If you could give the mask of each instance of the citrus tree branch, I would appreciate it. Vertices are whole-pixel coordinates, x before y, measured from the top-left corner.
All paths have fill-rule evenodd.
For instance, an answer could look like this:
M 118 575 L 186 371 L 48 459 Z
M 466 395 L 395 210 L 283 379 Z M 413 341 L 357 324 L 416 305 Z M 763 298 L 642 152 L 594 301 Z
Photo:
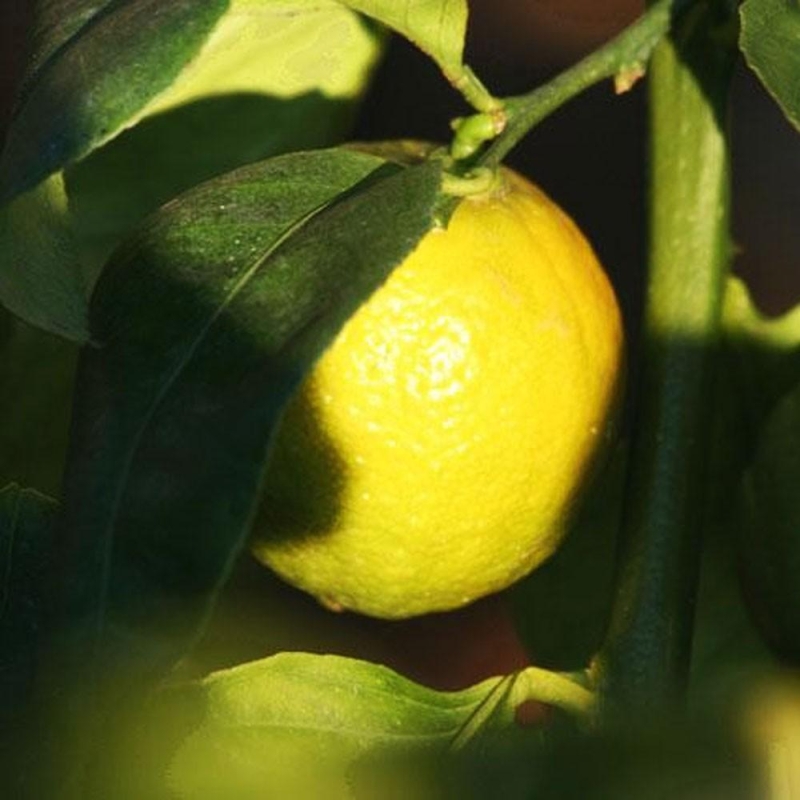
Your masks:
M 649 270 L 625 510 L 617 589 L 608 637 L 600 658 L 600 681 L 606 708 L 660 706 L 680 699 L 688 671 L 695 595 L 700 561 L 706 467 L 713 397 L 713 369 L 719 329 L 721 298 L 729 262 L 729 175 L 726 105 L 735 51 L 735 4 L 726 0 L 704 0 L 696 3 L 654 53 L 649 76 L 650 105 Z
M 546 84 L 524 95 L 508 98 L 504 102 L 505 117 L 503 129 L 479 159 L 481 165 L 490 167 L 497 166 L 534 126 L 570 99 L 600 81 L 614 77 L 618 91 L 624 91 L 642 74 L 653 50 L 670 28 L 674 15 L 688 0 L 658 0 L 635 22 L 606 44 Z

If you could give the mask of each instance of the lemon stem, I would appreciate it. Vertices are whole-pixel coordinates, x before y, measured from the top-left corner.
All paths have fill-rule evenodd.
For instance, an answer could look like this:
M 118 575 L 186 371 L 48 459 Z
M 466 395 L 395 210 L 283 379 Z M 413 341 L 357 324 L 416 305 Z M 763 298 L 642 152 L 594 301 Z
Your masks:
M 482 165 L 492 167 L 499 165 L 506 156 L 527 134 L 537 124 L 570 99 L 598 82 L 614 77 L 617 92 L 625 91 L 643 74 L 653 49 L 668 31 L 674 15 L 689 0 L 658 0 L 636 21 L 606 44 L 546 84 L 528 93 L 504 99 L 505 123 L 502 132 L 485 151 L 479 160 Z
M 559 708 L 580 718 L 588 718 L 595 706 L 595 695 L 593 691 L 582 684 L 574 674 L 555 672 L 532 666 L 521 671 L 513 690 L 512 703 L 515 707 L 527 701 L 534 701 Z
M 726 134 L 726 104 L 735 53 L 735 4 L 724 0 L 695 3 L 671 35 L 659 45 L 652 60 L 649 79 L 650 145 L 649 269 L 631 449 L 616 594 L 608 636 L 599 660 L 600 684 L 605 709 L 664 707 L 680 703 L 688 674 L 695 599 L 701 551 L 702 510 L 704 505 L 714 385 L 713 374 L 720 322 L 721 299 L 730 259 L 728 138 Z

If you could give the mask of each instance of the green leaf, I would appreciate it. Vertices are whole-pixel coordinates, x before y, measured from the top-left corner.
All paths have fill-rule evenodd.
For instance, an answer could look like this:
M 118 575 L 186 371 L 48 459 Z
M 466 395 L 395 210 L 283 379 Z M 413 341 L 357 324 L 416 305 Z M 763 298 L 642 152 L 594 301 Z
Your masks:
M 53 556 L 53 525 L 57 504 L 38 492 L 11 484 L 0 490 L 0 733 L 17 729 L 24 719 L 25 705 L 29 699 L 37 667 L 40 634 L 47 608 L 49 582 Z M 5 756 L 13 742 L 0 739 L 0 756 Z
M 23 93 L 36 80 L 36 76 L 43 67 L 57 52 L 79 33 L 84 26 L 105 11 L 106 7 L 112 4 L 113 0 L 37 0 L 34 21 L 28 33 L 29 44 L 22 85 Z
M 732 708 L 737 708 L 752 688 L 753 680 L 774 667 L 774 660 L 764 644 L 747 609 L 740 580 L 741 560 L 742 479 L 752 455 L 759 427 L 764 416 L 785 388 L 782 360 L 791 354 L 791 316 L 782 320 L 766 318 L 755 308 L 745 284 L 737 278 L 728 278 L 724 297 L 722 325 L 723 349 L 716 376 L 715 395 L 718 399 L 711 422 L 707 470 L 708 480 L 706 501 L 703 508 L 704 528 L 703 554 L 695 612 L 691 670 L 688 699 L 693 709 L 727 721 Z
M 433 59 L 446 74 L 457 74 L 463 67 L 463 53 L 467 27 L 468 11 L 466 0 L 342 0 L 343 4 L 373 18 L 407 38 Z
M 381 38 L 355 14 L 332 0 L 181 0 L 167 4 L 151 0 L 109 4 L 54 0 L 43 2 L 29 71 L 11 123 L 0 166 L 0 195 L 12 210 L 0 211 L 0 299 L 13 311 L 30 322 L 79 341 L 86 338 L 86 299 L 109 252 L 144 216 L 175 195 L 200 182 L 241 165 L 292 149 L 321 147 L 341 139 L 351 122 L 355 103 L 362 92 L 380 51 Z
M 290 155 L 245 168 L 197 188 L 162 209 L 124 250 L 118 251 L 98 285 L 92 304 L 92 341 L 81 359 L 65 494 L 64 541 L 71 558 L 65 566 L 68 615 L 82 622 L 72 641 L 82 671 L 91 660 L 117 662 L 134 673 L 163 669 L 183 654 L 196 635 L 247 534 L 271 434 L 284 403 L 306 371 L 365 296 L 375 289 L 432 225 L 440 177 L 437 162 L 402 168 L 365 153 L 332 150 Z
M 465 64 L 463 59 L 468 17 L 468 8 L 466 0 L 341 0 L 342 4 L 373 18 L 400 34 L 412 42 L 435 61 L 446 77 L 478 111 L 493 112 L 499 105 Z
M 711 470 L 716 480 L 722 471 L 722 485 L 717 493 L 725 503 L 710 520 L 705 532 L 706 537 L 697 599 L 688 700 L 693 710 L 713 714 L 724 720 L 750 696 L 754 682 L 776 670 L 776 661 L 766 646 L 748 610 L 742 590 L 741 573 L 742 549 L 738 540 L 742 519 L 741 489 L 741 469 L 737 469 L 735 482 L 721 470 Z
M 619 443 L 596 478 L 570 527 L 567 538 L 553 557 L 510 590 L 518 631 L 537 664 L 560 670 L 584 669 L 599 648 L 607 627 L 613 596 L 618 532 L 621 520 L 627 450 L 626 443 Z
M 79 247 L 80 257 L 77 263 L 87 297 L 111 251 L 148 214 L 175 196 L 204 181 L 248 163 L 289 151 L 321 148 L 339 140 L 349 127 L 353 114 L 353 104 L 348 100 L 329 98 L 317 92 L 309 92 L 290 99 L 276 98 L 255 93 L 241 93 L 199 100 L 144 120 L 65 171 L 64 178 L 70 202 L 70 219 Z
M 762 429 L 754 459 L 745 477 L 741 564 L 743 571 L 747 600 L 769 642 L 781 656 L 796 664 L 800 663 L 800 596 L 797 590 L 797 577 L 800 572 L 800 497 L 797 490 L 800 480 L 800 387 L 799 384 L 776 405 Z
M 748 690 L 754 676 L 774 668 L 758 631 L 775 641 L 777 628 L 770 620 L 778 610 L 773 596 L 781 576 L 770 576 L 770 559 L 786 559 L 777 572 L 791 566 L 791 539 L 786 537 L 784 522 L 772 527 L 772 515 L 779 512 L 780 504 L 761 510 L 761 505 L 774 502 L 759 491 L 754 495 L 757 478 L 772 458 L 775 420 L 786 416 L 781 408 L 800 387 L 800 307 L 778 318 L 765 317 L 756 307 L 743 281 L 729 278 L 724 299 L 722 325 L 724 350 L 716 390 L 721 402 L 713 418 L 715 432 L 709 474 L 714 476 L 705 513 L 707 531 L 693 651 L 693 702 L 697 705 L 725 710 Z M 757 629 L 748 608 L 756 611 Z M 789 424 L 782 435 L 793 437 Z M 781 479 L 773 488 L 779 495 Z M 795 447 L 790 437 L 787 447 Z
M 747 62 L 782 109 L 785 115 L 795 127 L 800 128 L 800 6 L 796 0 L 745 0 L 740 9 L 741 22 L 740 45 Z
M 0 344 L 0 485 L 15 481 L 38 488 L 51 496 L 59 496 L 66 452 L 72 405 L 73 378 L 77 359 L 77 347 L 72 343 L 29 326 L 0 309 L 0 324 L 7 326 L 7 334 Z
M 139 745 L 126 744 L 126 757 L 132 764 L 153 763 L 138 750 L 143 747 L 155 762 L 171 759 L 167 770 L 150 769 L 146 780 L 165 779 L 176 797 L 196 800 L 215 797 L 322 797 L 326 798 L 386 797 L 387 781 L 404 781 L 406 793 L 391 796 L 430 797 L 419 792 L 420 769 L 441 761 L 476 719 L 502 716 L 505 726 L 513 724 L 513 709 L 509 700 L 517 676 L 496 677 L 459 692 L 438 692 L 414 683 L 382 666 L 348 658 L 300 653 L 285 653 L 216 673 L 201 681 L 158 692 L 142 724 Z
M 13 116 L 0 171 L 0 197 L 6 200 L 33 188 L 50 175 L 73 163 L 139 120 L 201 98 L 251 92 L 287 98 L 314 91 L 330 97 L 355 97 L 363 88 L 365 77 L 376 56 L 374 37 L 360 25 L 353 14 L 330 0 L 176 0 L 166 5 L 158 0 L 137 0 L 125 3 L 88 4 L 60 0 L 45 5 L 50 15 L 66 12 L 70 23 L 57 34 L 49 26 L 42 49 L 51 53 L 44 59 L 34 50 L 34 67 L 27 78 Z
M 29 322 L 58 334 L 83 341 L 87 334 L 86 307 L 86 293 L 80 271 L 80 257 L 75 234 L 73 230 L 62 175 L 56 174 L 33 189 L 19 196 L 8 205 L 0 206 L 0 299 L 6 307 Z
M 79 4 L 71 36 L 63 40 L 26 80 L 12 119 L 0 168 L 0 200 L 7 201 L 36 186 L 46 178 L 89 152 L 100 143 L 109 139 L 134 118 L 151 99 L 170 87 L 187 63 L 197 55 L 227 7 L 227 0 L 179 0 L 165 4 L 156 0 L 136 0 L 128 3 L 107 3 L 89 8 L 87 3 Z M 69 8 L 69 0 L 61 0 L 56 6 Z

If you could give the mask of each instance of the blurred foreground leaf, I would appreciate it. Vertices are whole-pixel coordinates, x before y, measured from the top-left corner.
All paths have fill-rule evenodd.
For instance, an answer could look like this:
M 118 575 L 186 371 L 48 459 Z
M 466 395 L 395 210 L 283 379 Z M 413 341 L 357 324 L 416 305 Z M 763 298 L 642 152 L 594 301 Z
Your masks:
M 395 793 L 390 797 L 439 798 L 436 782 L 454 745 L 477 717 L 485 726 L 473 731 L 472 746 L 481 735 L 513 723 L 512 692 L 516 676 L 492 678 L 464 691 L 443 693 L 420 686 L 382 666 L 337 656 L 285 653 L 213 674 L 204 680 L 159 692 L 140 721 L 135 743 L 126 742 L 124 759 L 129 760 L 128 769 L 142 763 L 162 764 L 137 780 L 133 774 L 124 778 L 130 790 L 151 796 L 160 782 L 166 782 L 175 797 L 196 800 L 224 797 L 372 798 L 385 797 L 390 785 Z
M 704 722 L 678 721 L 651 716 L 626 719 L 624 726 L 604 728 L 586 735 L 549 739 L 528 762 L 529 787 L 527 797 L 531 800 L 711 800 L 718 797 L 727 800 L 757 800 L 766 796 L 746 752 L 737 740 L 735 733 Z M 491 787 L 486 787 L 486 798 L 492 798 Z
M 522 730 L 513 722 L 518 680 L 523 673 L 490 679 L 460 692 L 436 692 L 413 683 L 383 667 L 340 657 L 287 653 L 213 674 L 199 682 L 166 688 L 155 695 L 123 739 L 116 770 L 115 797 L 178 798 L 188 800 L 234 797 L 248 800 L 277 797 L 320 798 L 327 800 L 494 800 L 605 800 L 724 797 L 730 800 L 755 800 L 759 784 L 736 734 L 705 724 L 659 718 L 632 720 L 626 727 L 584 732 Z M 454 746 L 470 726 L 477 729 L 465 750 Z

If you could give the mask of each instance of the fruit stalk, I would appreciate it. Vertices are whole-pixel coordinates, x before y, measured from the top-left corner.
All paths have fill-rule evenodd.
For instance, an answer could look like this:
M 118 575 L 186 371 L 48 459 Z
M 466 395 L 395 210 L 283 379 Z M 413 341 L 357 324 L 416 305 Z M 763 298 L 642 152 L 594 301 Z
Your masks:
M 605 708 L 657 707 L 680 698 L 688 670 L 701 547 L 702 512 L 707 475 L 706 465 L 713 398 L 713 373 L 719 335 L 721 298 L 730 258 L 728 140 L 726 134 L 726 104 L 735 50 L 735 8 L 724 0 L 696 3 L 655 51 L 650 70 L 650 153 L 649 270 L 634 420 L 615 602 L 607 640 L 598 661 Z
M 626 91 L 644 73 L 647 62 L 657 44 L 669 30 L 676 12 L 692 0 L 656 0 L 642 16 L 610 41 L 546 84 L 522 95 L 504 99 L 505 123 L 502 132 L 480 157 L 482 166 L 494 167 L 500 164 L 505 157 L 528 133 L 532 128 L 566 102 L 593 85 L 609 78 L 614 78 L 617 92 Z

